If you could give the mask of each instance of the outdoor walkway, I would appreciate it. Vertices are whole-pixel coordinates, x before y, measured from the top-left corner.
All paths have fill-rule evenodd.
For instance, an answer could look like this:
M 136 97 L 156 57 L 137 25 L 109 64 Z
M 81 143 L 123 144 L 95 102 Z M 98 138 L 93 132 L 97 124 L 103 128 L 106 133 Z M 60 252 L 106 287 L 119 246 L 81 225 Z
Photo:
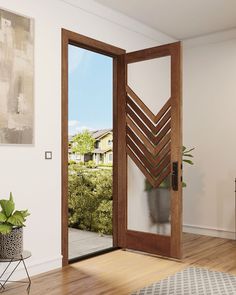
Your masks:
M 70 228 L 69 229 L 69 259 L 75 258 L 84 255 L 91 253 L 108 248 L 112 247 L 112 236 L 105 235 L 101 236 L 97 233 Z

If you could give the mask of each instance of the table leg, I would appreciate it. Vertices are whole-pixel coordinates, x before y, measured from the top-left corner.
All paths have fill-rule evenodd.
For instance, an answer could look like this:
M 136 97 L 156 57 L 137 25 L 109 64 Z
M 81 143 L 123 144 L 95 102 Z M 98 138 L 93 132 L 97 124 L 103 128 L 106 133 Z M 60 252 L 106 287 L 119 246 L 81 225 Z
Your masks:
M 2 285 L 3 289 L 5 285 L 9 280 L 10 278 L 17 268 L 21 262 L 21 259 L 14 268 L 10 274 L 7 278 Z
M 23 256 L 21 256 L 24 267 L 28 278 L 29 283 L 27 289 L 28 295 L 30 290 L 31 284 L 31 280 L 26 266 Z
M 11 272 L 6 279 L 2 279 L 4 275 L 8 269 L 12 262 L 16 262 L 16 260 L 14 260 L 14 258 L 11 259 L 2 273 L 1 272 L 0 279 L 0 293 L 1 293 L 5 291 L 5 286 L 10 279 L 13 274 L 16 270 L 21 262 L 22 261 L 28 280 L 28 284 L 27 291 L 28 295 L 30 293 L 31 281 L 26 265 L 24 259 L 23 255 L 21 255 L 19 260 L 17 260 L 17 263 Z M 27 281 L 20 281 L 23 283 L 27 283 Z M 16 280 L 15 282 L 17 282 Z
M 11 264 L 13 260 L 13 257 L 6 267 L 0 276 L 0 280 L 6 272 L 9 267 Z M 4 285 L 6 284 L 2 284 L 0 281 L 0 287 L 1 285 L 0 291 L 3 289 L 5 289 Z

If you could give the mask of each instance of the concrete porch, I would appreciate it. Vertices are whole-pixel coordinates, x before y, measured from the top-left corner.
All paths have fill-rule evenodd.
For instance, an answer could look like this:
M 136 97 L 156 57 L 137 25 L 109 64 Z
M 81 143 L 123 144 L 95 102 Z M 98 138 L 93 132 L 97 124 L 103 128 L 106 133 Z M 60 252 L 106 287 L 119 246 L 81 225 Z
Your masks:
M 112 236 L 108 235 L 105 235 L 101 236 L 100 234 L 93 232 L 85 231 L 73 228 L 69 228 L 68 230 L 69 234 L 69 259 L 72 259 L 78 257 L 95 252 L 101 250 L 112 247 Z

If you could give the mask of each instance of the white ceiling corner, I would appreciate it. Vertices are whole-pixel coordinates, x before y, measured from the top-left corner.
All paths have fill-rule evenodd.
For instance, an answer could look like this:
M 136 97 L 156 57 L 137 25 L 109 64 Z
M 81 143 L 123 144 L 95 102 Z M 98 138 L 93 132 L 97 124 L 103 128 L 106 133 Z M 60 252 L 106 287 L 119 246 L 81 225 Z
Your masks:
M 236 28 L 236 0 L 94 0 L 94 1 L 114 10 L 122 13 L 154 29 L 170 36 L 178 40 L 183 40 L 187 39 Z

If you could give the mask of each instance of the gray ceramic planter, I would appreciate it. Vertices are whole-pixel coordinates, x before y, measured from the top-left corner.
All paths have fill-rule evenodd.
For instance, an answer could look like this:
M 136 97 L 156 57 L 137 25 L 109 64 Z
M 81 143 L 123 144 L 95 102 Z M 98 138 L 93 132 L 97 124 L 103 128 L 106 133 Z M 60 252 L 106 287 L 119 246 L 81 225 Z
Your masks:
M 0 235 L 0 258 L 5 259 L 17 257 L 21 255 L 23 251 L 23 227 L 18 227 L 12 229 L 11 233 L 5 235 L 1 234 Z
M 148 192 L 148 201 L 150 216 L 153 223 L 168 223 L 170 219 L 170 193 L 169 189 L 165 188 L 156 188 L 149 191 Z

